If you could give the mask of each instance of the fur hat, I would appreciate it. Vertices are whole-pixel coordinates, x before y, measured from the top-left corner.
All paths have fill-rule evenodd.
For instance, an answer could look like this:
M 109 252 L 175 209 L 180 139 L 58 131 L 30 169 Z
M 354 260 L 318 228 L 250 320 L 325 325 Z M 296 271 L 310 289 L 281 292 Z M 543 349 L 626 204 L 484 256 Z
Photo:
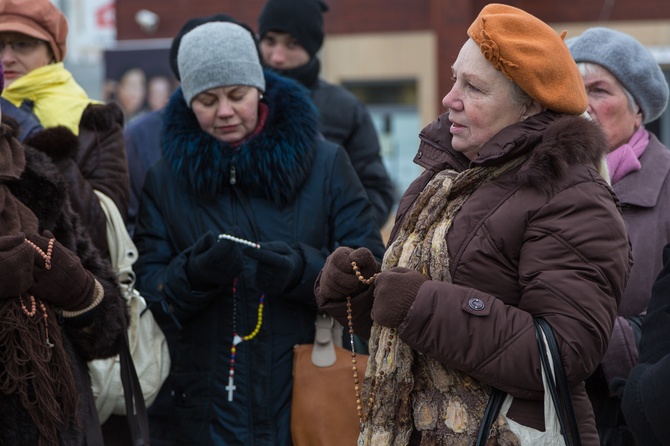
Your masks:
M 269 31 L 275 31 L 292 35 L 309 54 L 312 59 L 322 46 L 324 38 L 323 21 L 322 13 L 328 11 L 328 5 L 321 0 L 268 0 L 265 5 L 258 19 L 259 33 L 261 38 Z
M 169 55 L 170 66 L 173 73 L 178 80 L 181 80 L 177 59 L 179 46 L 184 35 L 198 26 L 206 23 L 215 22 L 229 22 L 238 24 L 247 30 L 252 36 L 257 45 L 256 38 L 254 31 L 247 25 L 238 21 L 229 15 L 223 14 L 216 14 L 209 16 L 192 18 L 185 23 L 174 38 L 171 44 Z
M 235 85 L 243 85 L 257 87 L 262 93 L 265 89 L 265 80 L 256 45 L 253 38 L 247 30 L 239 25 L 227 22 L 211 22 L 196 27 L 184 35 L 178 49 L 178 65 L 181 76 L 182 88 L 185 101 L 190 106 L 192 99 L 202 92 L 212 88 Z
M 649 50 L 630 35 L 615 30 L 602 27 L 593 27 L 578 36 L 567 40 L 566 43 L 576 63 L 586 62 L 600 65 L 612 74 L 630 93 L 641 110 L 645 124 L 658 118 L 666 108 L 669 96 L 669 88 L 665 77 L 660 67 Z
M 0 5 L 0 32 L 16 32 L 48 42 L 57 62 L 62 62 L 66 54 L 66 40 L 68 32 L 68 23 L 62 12 L 49 0 L 1 0 Z
M 588 103 L 582 77 L 564 41 L 565 32 L 559 36 L 554 30 L 545 23 L 527 12 L 512 6 L 492 3 L 484 7 L 466 32 L 480 47 L 482 54 L 498 70 L 515 83 L 532 98 L 551 110 L 574 115 L 580 115 L 586 110 Z

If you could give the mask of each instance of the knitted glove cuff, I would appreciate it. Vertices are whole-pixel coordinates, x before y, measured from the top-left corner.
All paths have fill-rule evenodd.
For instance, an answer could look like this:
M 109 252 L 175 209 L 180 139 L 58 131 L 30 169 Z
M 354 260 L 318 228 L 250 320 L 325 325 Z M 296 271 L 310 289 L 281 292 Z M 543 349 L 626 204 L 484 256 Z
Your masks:
M 104 295 L 104 290 L 101 284 L 94 278 L 94 287 L 91 302 L 87 307 L 81 310 L 74 311 L 70 311 L 62 310 L 62 314 L 64 318 L 75 318 L 89 312 L 94 309 L 102 302 Z

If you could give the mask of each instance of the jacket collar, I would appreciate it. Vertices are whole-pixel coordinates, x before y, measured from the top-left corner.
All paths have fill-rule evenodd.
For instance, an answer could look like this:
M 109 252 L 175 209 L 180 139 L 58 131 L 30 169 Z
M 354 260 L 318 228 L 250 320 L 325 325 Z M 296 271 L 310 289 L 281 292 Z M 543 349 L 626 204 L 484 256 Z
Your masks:
M 419 149 L 414 159 L 416 163 L 428 170 L 436 172 L 449 168 L 460 172 L 470 167 L 499 165 L 515 157 L 528 155 L 529 159 L 520 169 L 519 182 L 541 189 L 551 188 L 552 184 L 566 175 L 569 166 L 581 163 L 596 166 L 601 161 L 606 149 L 606 144 L 602 133 L 595 124 L 581 117 L 546 111 L 502 129 L 481 148 L 476 159 L 470 161 L 462 154 L 453 149 L 451 143 L 452 137 L 449 131 L 448 114 L 443 114 L 421 131 Z
M 664 184 L 667 181 L 670 174 L 670 152 L 658 141 L 657 137 L 650 132 L 650 139 L 649 144 L 640 159 L 641 165 L 641 169 L 630 173 L 612 186 L 614 190 L 622 203 L 642 207 L 654 207 L 657 203 Z

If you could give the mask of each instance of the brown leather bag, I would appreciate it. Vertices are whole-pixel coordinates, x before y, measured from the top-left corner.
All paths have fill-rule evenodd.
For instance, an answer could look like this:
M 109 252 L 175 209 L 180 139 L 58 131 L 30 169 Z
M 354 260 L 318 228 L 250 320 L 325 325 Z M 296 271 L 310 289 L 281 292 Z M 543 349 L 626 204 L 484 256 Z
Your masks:
M 321 314 L 317 316 L 315 343 L 294 346 L 294 369 L 291 417 L 291 430 L 294 446 L 337 446 L 356 445 L 360 430 L 360 421 L 358 417 L 352 366 L 352 352 L 335 344 L 341 344 L 342 327 L 329 316 Z M 361 385 L 365 374 L 368 356 L 356 353 L 358 374 Z

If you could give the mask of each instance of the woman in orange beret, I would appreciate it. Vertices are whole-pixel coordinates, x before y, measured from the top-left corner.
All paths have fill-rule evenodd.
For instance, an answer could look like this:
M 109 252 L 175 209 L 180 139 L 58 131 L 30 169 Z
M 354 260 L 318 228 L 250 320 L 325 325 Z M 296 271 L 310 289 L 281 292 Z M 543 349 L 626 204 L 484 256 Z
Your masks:
M 415 162 L 425 169 L 403 195 L 382 265 L 365 249 L 338 248 L 328 259 L 314 288 L 320 307 L 351 327 L 354 333 L 370 339 L 370 357 L 362 391 L 359 415 L 364 426 L 358 444 L 372 445 L 475 444 L 492 388 L 501 390 L 514 397 L 506 419 L 493 424 L 488 444 L 523 445 L 531 443 L 518 436 L 512 422 L 541 431 L 545 430 L 541 365 L 533 318 L 543 317 L 553 328 L 567 377 L 582 445 L 599 445 L 593 414 L 583 382 L 593 372 L 606 350 L 615 316 L 632 263 L 627 233 L 603 160 L 608 146 L 599 128 L 585 116 L 587 100 L 580 74 L 561 35 L 535 17 L 510 5 L 488 4 L 468 29 L 468 37 L 452 67 L 454 85 L 442 102 L 447 111 L 422 130 Z

